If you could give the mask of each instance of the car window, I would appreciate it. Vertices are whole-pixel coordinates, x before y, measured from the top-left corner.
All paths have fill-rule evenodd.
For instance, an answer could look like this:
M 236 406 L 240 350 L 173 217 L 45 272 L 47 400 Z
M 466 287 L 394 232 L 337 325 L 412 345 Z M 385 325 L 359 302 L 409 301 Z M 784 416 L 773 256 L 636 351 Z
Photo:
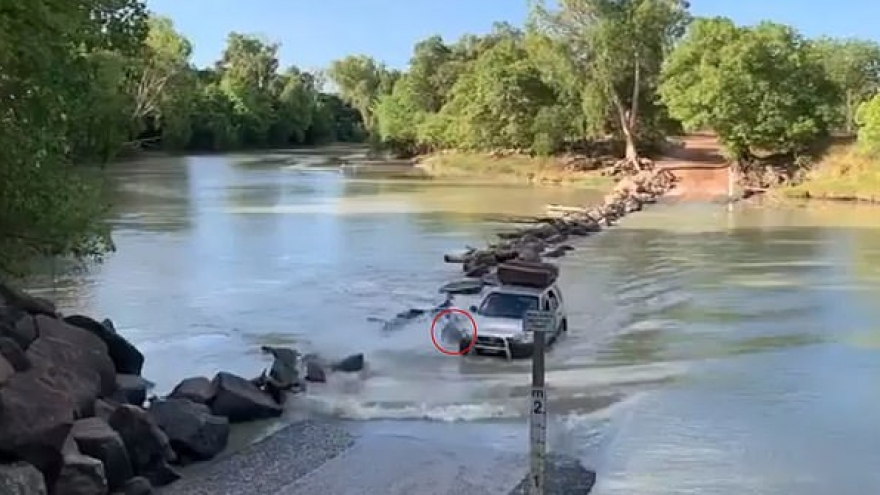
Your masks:
M 519 319 L 523 318 L 526 312 L 530 310 L 535 310 L 539 308 L 539 299 L 535 296 L 528 295 L 510 294 L 497 292 L 491 294 L 485 299 L 478 312 L 482 315 L 490 317 L 511 318 Z

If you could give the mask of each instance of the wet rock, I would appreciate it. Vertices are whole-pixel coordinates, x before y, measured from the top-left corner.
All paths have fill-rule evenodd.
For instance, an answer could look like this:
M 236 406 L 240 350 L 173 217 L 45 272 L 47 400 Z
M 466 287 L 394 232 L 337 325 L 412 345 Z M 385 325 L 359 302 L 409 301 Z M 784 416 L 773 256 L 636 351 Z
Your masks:
M 107 348 L 101 340 L 88 332 L 59 320 L 40 315 L 35 318 L 40 332 L 40 337 L 31 344 L 26 353 L 33 366 L 32 370 L 36 373 L 40 374 L 56 388 L 70 397 L 75 405 L 74 413 L 78 417 L 91 416 L 95 399 L 99 397 L 112 395 L 116 388 L 115 375 L 112 362 L 107 355 Z
M 113 397 L 119 402 L 140 406 L 144 404 L 148 390 L 154 387 L 153 383 L 137 375 L 117 374 L 116 381 L 117 390 Z
M 298 365 L 300 354 L 294 349 L 282 347 L 262 346 L 261 350 L 266 353 L 272 355 L 274 359 L 268 374 L 269 382 L 281 390 L 289 390 L 298 382 L 299 376 Z
M 225 372 L 220 372 L 215 376 L 213 383 L 216 393 L 210 404 L 211 411 L 215 415 L 226 417 L 233 423 L 278 417 L 283 413 L 283 408 L 271 397 L 248 380 L 233 374 Z
M 118 407 L 109 418 L 108 424 L 120 435 L 128 453 L 134 473 L 149 480 L 153 486 L 164 486 L 173 482 L 180 478 L 179 474 L 170 467 L 169 462 L 176 462 L 176 456 L 165 433 L 159 428 L 147 412 L 135 406 L 125 404 Z
M 6 360 L 7 359 L 0 354 L 0 388 L 15 374 L 15 370 L 11 364 Z
M 206 377 L 193 377 L 182 380 L 172 391 L 168 397 L 171 398 L 187 399 L 193 402 L 201 404 L 208 404 L 213 398 L 216 391 L 211 381 Z
M 311 382 L 322 383 L 326 382 L 326 373 L 321 363 L 316 359 L 313 358 L 304 360 L 306 372 L 305 377 L 306 380 Z
M 115 333 L 116 333 L 116 328 L 114 323 L 111 319 L 107 318 L 106 317 L 103 321 L 102 319 L 101 325 L 105 327 L 107 329 Z
M 144 358 L 140 351 L 114 330 L 86 316 L 80 315 L 73 315 L 63 318 L 66 323 L 85 329 L 99 338 L 105 343 L 117 373 L 124 374 L 141 375 L 144 362 Z
M 543 256 L 550 258 L 558 258 L 564 256 L 568 250 L 561 246 L 548 251 Z
M 131 463 L 123 441 L 119 433 L 112 429 L 104 419 L 96 417 L 79 420 L 75 423 L 70 434 L 82 454 L 98 460 L 103 464 L 104 472 L 108 487 L 111 491 L 121 488 L 133 475 Z
M 0 464 L 0 494 L 7 495 L 46 495 L 47 491 L 43 477 L 39 470 L 33 466 L 24 462 L 19 462 L 11 464 Z
M 596 481 L 596 473 L 586 468 L 576 459 L 558 454 L 551 453 L 546 457 L 545 472 L 545 495 L 585 495 L 589 494 Z M 529 495 L 529 476 L 527 475 L 511 493 L 511 495 Z
M 24 351 L 15 341 L 9 338 L 0 337 L 0 356 L 4 357 L 14 370 L 18 372 L 26 371 L 32 366 Z
M 214 457 L 226 447 L 230 431 L 229 422 L 227 418 L 211 414 L 210 408 L 206 405 L 196 403 L 186 399 L 169 399 L 157 401 L 151 404 L 149 413 L 158 425 L 168 436 L 171 446 L 177 454 L 179 460 L 183 463 L 208 460 Z
M 108 493 L 108 487 L 104 472 L 104 466 L 100 460 L 73 452 L 65 454 L 62 467 L 58 478 L 54 486 L 53 495 L 104 495 Z
M 40 314 L 53 317 L 57 315 L 57 311 L 55 306 L 52 302 L 40 297 L 33 296 L 27 293 L 0 281 L 0 295 L 3 305 L 13 307 L 34 315 Z
M 149 495 L 153 493 L 153 489 L 151 483 L 146 478 L 140 477 L 134 477 L 127 482 L 123 488 L 122 493 L 124 495 Z
M 332 371 L 345 372 L 358 372 L 363 370 L 365 364 L 364 355 L 359 353 L 347 357 L 334 364 L 332 367 Z

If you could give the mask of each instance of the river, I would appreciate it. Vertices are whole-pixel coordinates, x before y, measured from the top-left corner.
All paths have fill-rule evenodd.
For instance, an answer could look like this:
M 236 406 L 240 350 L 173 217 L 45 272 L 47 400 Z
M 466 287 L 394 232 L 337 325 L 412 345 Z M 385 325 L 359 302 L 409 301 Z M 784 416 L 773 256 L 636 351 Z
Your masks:
M 599 474 L 595 494 L 862 494 L 880 490 L 880 313 L 880 217 L 875 210 L 854 207 L 764 208 L 740 206 L 731 215 L 717 205 L 658 205 L 624 219 L 619 226 L 574 243 L 576 250 L 561 260 L 561 283 L 569 310 L 569 335 L 549 353 L 550 448 L 576 455 Z M 210 375 L 221 369 L 252 376 L 267 364 L 259 345 L 287 345 L 332 356 L 364 351 L 371 368 L 365 380 L 335 377 L 327 385 L 314 385 L 294 405 L 310 414 L 356 420 L 365 430 L 392 431 L 463 454 L 471 441 L 505 453 L 526 449 L 525 400 L 528 389 L 529 363 L 445 356 L 433 348 L 426 319 L 391 330 L 384 330 L 381 321 L 409 308 L 428 308 L 443 300 L 436 288 L 459 275 L 460 266 L 442 264 L 443 253 L 482 244 L 503 227 L 493 216 L 540 213 L 545 202 L 572 203 L 596 198 L 598 192 L 428 181 L 387 173 L 343 172 L 313 165 L 345 149 L 322 152 L 150 158 L 114 167 L 117 206 L 114 237 L 119 251 L 88 272 L 61 274 L 45 294 L 55 296 L 63 310 L 110 318 L 148 356 L 144 373 L 166 392 L 182 376 Z

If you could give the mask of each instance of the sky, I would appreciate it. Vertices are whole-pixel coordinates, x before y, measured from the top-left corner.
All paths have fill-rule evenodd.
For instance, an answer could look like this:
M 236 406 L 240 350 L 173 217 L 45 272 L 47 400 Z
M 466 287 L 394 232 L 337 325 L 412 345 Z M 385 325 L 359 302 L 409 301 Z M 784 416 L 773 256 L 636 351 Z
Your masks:
M 171 18 L 176 26 L 194 45 L 193 62 L 200 67 L 210 65 L 218 59 L 224 47 L 227 34 L 232 31 L 260 35 L 280 44 L 279 56 L 282 67 L 294 64 L 306 70 L 324 68 L 333 60 L 352 54 L 369 55 L 395 68 L 406 68 L 414 43 L 437 33 L 450 42 L 465 33 L 486 33 L 497 20 L 521 26 L 527 14 L 526 0 L 199 0 L 147 0 L 148 7 L 154 12 Z M 807 36 L 859 37 L 880 40 L 876 22 L 880 17 L 880 1 L 871 0 L 691 0 L 691 10 L 697 16 L 726 16 L 741 24 L 753 24 L 765 19 L 794 26 Z

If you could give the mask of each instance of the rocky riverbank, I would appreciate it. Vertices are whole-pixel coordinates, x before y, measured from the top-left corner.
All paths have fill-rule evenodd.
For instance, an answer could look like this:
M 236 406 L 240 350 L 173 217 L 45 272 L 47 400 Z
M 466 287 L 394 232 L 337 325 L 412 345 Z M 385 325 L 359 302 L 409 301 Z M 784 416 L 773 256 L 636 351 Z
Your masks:
M 182 478 L 177 467 L 214 458 L 227 447 L 231 425 L 282 416 L 286 394 L 305 391 L 307 381 L 324 381 L 327 372 L 359 372 L 364 366 L 364 355 L 354 355 L 334 364 L 325 363 L 316 356 L 300 356 L 297 350 L 264 346 L 262 350 L 274 358 L 271 367 L 254 380 L 221 371 L 213 377 L 192 377 L 184 379 L 165 397 L 146 397 L 153 384 L 141 375 L 145 356 L 116 330 L 111 319 L 100 321 L 81 315 L 62 316 L 50 301 L 34 297 L 0 282 L 0 492 L 4 495 L 59 495 L 148 494 L 156 487 L 168 485 Z

